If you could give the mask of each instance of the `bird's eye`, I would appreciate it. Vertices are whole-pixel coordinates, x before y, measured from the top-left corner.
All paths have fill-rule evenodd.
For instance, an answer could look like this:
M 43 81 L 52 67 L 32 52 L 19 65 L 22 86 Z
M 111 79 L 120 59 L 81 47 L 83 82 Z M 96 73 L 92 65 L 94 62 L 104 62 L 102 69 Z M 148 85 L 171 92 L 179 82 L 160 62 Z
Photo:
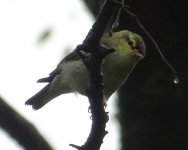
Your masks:
M 136 43 L 134 39 L 130 39 L 128 42 L 128 44 L 129 44 L 131 48 L 135 48 L 136 47 Z
M 133 40 L 129 40 L 128 42 L 128 46 L 129 44 L 132 48 L 133 44 Z

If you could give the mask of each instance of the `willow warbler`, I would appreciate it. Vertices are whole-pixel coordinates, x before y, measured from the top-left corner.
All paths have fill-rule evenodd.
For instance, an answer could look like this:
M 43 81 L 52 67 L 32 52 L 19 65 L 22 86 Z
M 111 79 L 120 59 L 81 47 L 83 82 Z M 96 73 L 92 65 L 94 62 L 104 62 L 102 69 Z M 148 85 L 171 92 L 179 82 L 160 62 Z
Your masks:
M 138 61 L 144 57 L 146 49 L 143 39 L 137 34 L 126 30 L 122 30 L 124 31 L 114 32 L 110 35 L 106 33 L 103 35 L 100 41 L 101 46 L 108 48 L 112 48 L 116 51 L 106 56 L 102 64 L 102 70 L 104 82 L 104 98 L 106 102 L 112 94 L 125 82 L 131 72 Z M 73 51 L 62 60 L 58 65 L 56 69 L 49 74 L 49 77 L 43 78 L 38 80 L 39 83 L 47 82 L 48 84 L 36 94 L 29 99 L 24 103 L 27 105 L 32 105 L 33 109 L 37 110 L 42 107 L 51 100 L 58 96 L 62 94 L 68 93 L 77 92 L 83 95 L 86 95 L 86 90 L 89 84 L 90 79 L 89 78 L 88 72 L 77 52 Z

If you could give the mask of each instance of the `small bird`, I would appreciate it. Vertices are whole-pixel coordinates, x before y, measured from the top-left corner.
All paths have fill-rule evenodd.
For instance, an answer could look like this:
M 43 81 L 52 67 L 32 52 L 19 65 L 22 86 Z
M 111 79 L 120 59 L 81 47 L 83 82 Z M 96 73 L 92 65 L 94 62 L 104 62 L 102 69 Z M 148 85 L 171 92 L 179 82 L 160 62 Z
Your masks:
M 145 44 L 142 38 L 138 34 L 131 32 L 127 30 L 123 30 L 118 32 L 113 32 L 112 34 L 104 33 L 100 41 L 100 45 L 105 48 L 110 49 L 114 49 L 115 51 L 105 57 L 102 64 L 101 69 L 103 75 L 104 85 L 104 97 L 105 103 L 113 93 L 124 83 L 135 66 L 137 62 L 145 56 L 146 49 Z M 68 55 L 58 64 L 56 69 L 49 74 L 49 77 L 39 79 L 37 82 L 42 83 L 48 82 L 48 84 L 36 94 L 30 98 L 24 103 L 27 105 L 32 105 L 33 109 L 37 110 L 56 97 L 62 94 L 69 93 L 79 93 L 86 96 L 86 90 L 88 86 L 90 81 L 88 72 L 77 52 L 73 51 Z

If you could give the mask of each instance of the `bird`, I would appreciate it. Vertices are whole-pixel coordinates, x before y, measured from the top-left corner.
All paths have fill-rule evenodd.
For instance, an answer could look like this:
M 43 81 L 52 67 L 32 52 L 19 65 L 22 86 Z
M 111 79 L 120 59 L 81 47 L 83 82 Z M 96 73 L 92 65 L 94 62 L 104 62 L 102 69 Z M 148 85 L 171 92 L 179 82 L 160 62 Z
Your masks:
M 115 32 L 110 33 L 104 33 L 100 40 L 100 45 L 107 49 L 114 49 L 114 52 L 109 54 L 105 57 L 101 66 L 101 71 L 103 75 L 103 79 L 104 87 L 103 91 L 104 95 L 104 101 L 106 102 L 114 92 L 124 84 L 127 79 L 137 63 L 145 56 L 146 51 L 146 47 L 142 37 L 136 33 L 134 33 L 128 30 L 123 30 Z M 64 58 L 60 62 L 57 66 L 56 69 L 51 72 L 48 77 L 42 78 L 37 81 L 39 83 L 49 83 L 37 93 L 25 102 L 26 105 L 31 105 L 34 110 L 38 110 L 50 101 L 55 98 L 62 94 L 71 93 L 78 93 L 87 96 L 86 90 L 90 82 L 90 79 L 88 71 L 79 55 L 76 51 L 73 51 Z

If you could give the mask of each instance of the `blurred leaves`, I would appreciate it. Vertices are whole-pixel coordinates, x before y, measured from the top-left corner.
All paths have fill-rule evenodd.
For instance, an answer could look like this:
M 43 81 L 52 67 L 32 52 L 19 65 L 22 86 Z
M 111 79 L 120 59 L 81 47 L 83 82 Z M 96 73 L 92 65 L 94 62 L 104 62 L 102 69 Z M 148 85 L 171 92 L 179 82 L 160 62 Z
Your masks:
M 43 44 L 44 43 L 51 37 L 52 33 L 52 29 L 50 28 L 48 28 L 44 30 L 40 35 L 37 42 L 39 44 Z

